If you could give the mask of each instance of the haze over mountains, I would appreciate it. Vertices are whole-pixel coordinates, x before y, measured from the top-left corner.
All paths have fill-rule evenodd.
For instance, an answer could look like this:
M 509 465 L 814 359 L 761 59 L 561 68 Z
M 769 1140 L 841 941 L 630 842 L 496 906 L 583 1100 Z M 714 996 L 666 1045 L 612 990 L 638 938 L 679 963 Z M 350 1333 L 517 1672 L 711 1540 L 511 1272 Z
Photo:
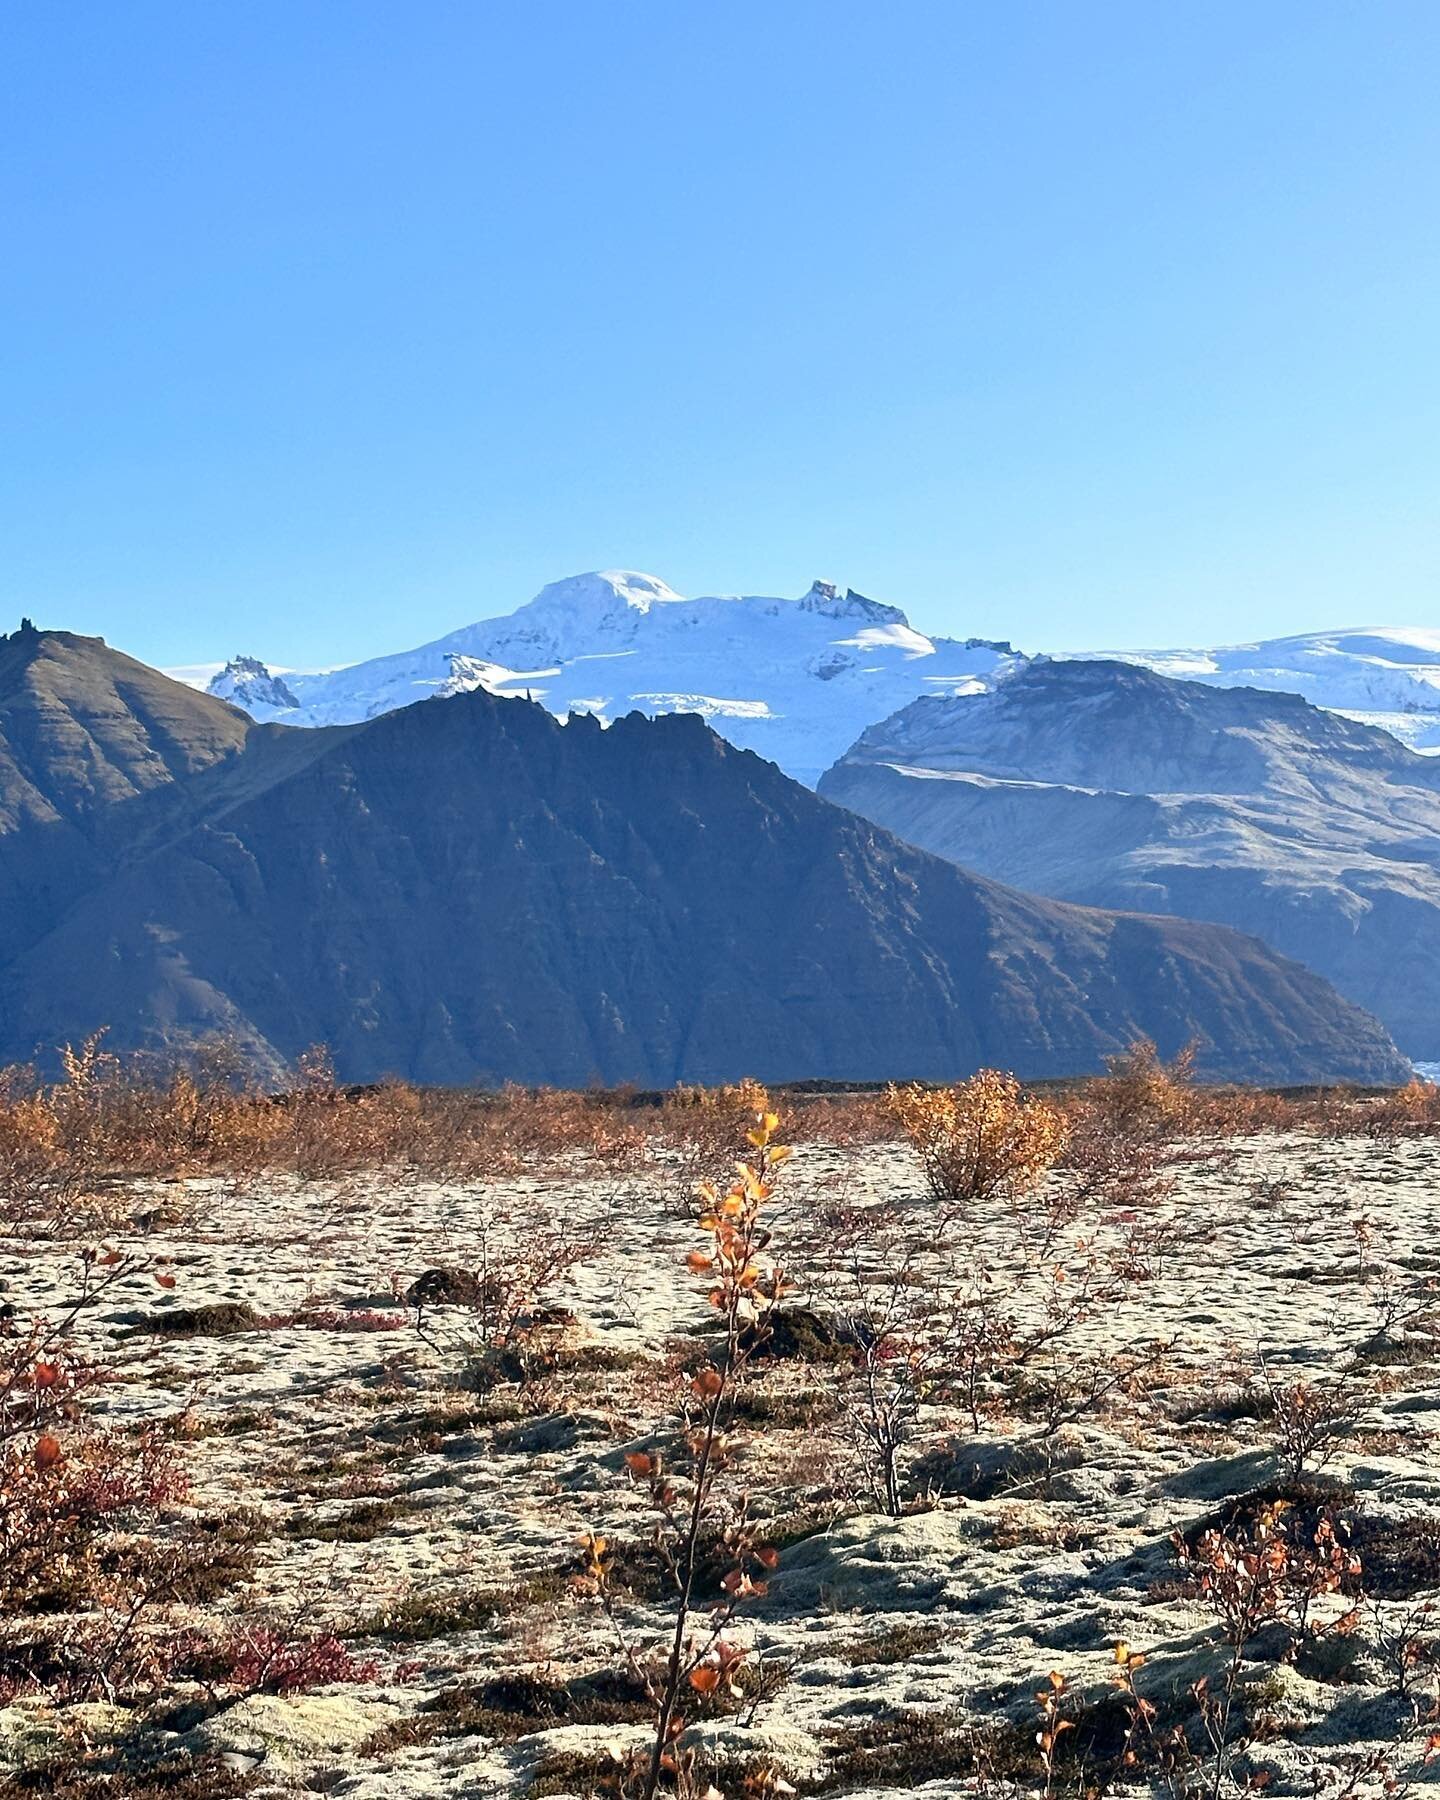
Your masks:
M 250 655 L 183 674 L 263 720 L 308 725 L 358 721 L 416 700 L 480 687 L 495 693 L 528 693 L 562 718 L 574 709 L 613 719 L 628 711 L 699 713 L 730 741 L 768 757 L 811 786 L 866 728 L 923 694 L 968 693 L 1023 661 L 1007 642 L 925 635 L 898 609 L 819 581 L 800 600 L 763 597 L 682 598 L 655 576 L 612 570 L 557 581 L 515 612 L 465 627 L 418 648 L 317 674 L 274 669 Z M 1315 633 L 1226 649 L 1105 652 L 1165 673 L 1223 686 L 1247 685 L 1293 693 L 1390 730 L 1417 749 L 1440 748 L 1440 630 L 1379 629 Z M 1030 646 L 1030 650 L 1062 653 L 1061 646 Z
M 1002 880 L 1072 901 L 1214 920 L 1248 930 L 1327 975 L 1343 993 L 1380 1017 L 1409 1054 L 1440 1058 L 1440 762 L 1414 753 L 1387 733 L 1288 695 L 1178 681 L 1119 662 L 1036 661 L 977 695 L 919 700 L 868 730 L 820 783 L 820 791 L 913 842 Z
M 1143 1032 L 1169 1051 L 1196 1035 L 1208 1073 L 1266 1080 L 1400 1080 L 1407 1068 L 1381 1027 L 1316 976 L 1252 939 L 1216 926 L 1080 909 L 1017 893 L 905 844 L 720 739 L 695 717 L 556 720 L 538 704 L 496 697 L 484 687 L 359 722 L 303 731 L 259 723 L 88 638 L 22 629 L 0 642 L 0 1056 L 23 1058 L 107 1024 L 114 1043 L 182 1051 L 216 1029 L 234 1036 L 259 1068 L 275 1073 L 310 1042 L 329 1042 L 343 1077 L 668 1084 L 678 1079 L 957 1076 L 990 1062 L 1030 1075 L 1081 1073 Z M 818 596 L 825 631 L 895 627 L 853 597 Z

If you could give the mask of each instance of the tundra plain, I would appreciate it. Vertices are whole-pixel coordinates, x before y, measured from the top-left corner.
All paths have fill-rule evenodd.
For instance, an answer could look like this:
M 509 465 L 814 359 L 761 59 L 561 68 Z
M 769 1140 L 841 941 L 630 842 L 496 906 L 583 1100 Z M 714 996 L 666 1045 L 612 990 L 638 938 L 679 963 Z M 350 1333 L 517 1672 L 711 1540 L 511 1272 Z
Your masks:
M 946 1201 L 879 1100 L 771 1101 L 794 1152 L 769 1182 L 763 1242 L 770 1299 L 730 1383 L 685 1638 L 711 1679 L 688 1681 L 659 1790 L 726 1794 L 1399 1793 L 1432 1779 L 1440 1596 L 1440 1146 L 1434 1090 L 1298 1104 L 1180 1101 L 1162 1077 L 1158 1112 L 1091 1084 L 1125 1155 L 1100 1155 L 1079 1127 L 1058 1163 Z M 6 1475 L 0 1794 L 506 1796 L 637 1792 L 656 1719 L 647 1691 L 675 1631 L 674 1548 L 659 1490 L 690 1491 L 697 1383 L 720 1357 L 696 1184 L 724 1186 L 758 1096 L 737 1090 L 656 1111 L 575 1102 L 591 1123 L 562 1142 L 537 1133 L 459 1175 L 351 1156 L 304 1167 L 118 1169 L 75 1186 L 62 1221 L 15 1207 L 4 1249 Z M 102 1465 L 103 1493 L 82 1482 L 48 1569 L 13 1541 L 57 1478 Z M 323 1104 L 355 1114 L 378 1100 L 330 1093 Z

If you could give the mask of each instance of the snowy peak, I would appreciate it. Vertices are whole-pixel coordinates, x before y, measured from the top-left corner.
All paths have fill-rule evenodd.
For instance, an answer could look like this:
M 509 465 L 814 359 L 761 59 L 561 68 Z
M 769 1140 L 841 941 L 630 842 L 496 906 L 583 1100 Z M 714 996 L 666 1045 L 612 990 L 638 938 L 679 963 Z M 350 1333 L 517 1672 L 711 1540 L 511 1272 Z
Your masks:
M 309 726 L 358 722 L 422 700 L 484 688 L 491 693 L 529 695 L 559 717 L 583 711 L 607 723 L 629 712 L 696 712 L 732 743 L 756 751 L 810 785 L 870 726 L 925 696 L 974 696 L 1032 661 L 1006 641 L 977 636 L 954 639 L 925 634 L 900 609 L 827 579 L 816 579 L 799 598 L 731 594 L 686 598 L 657 576 L 633 569 L 580 573 L 549 584 L 528 602 L 412 649 L 315 674 L 283 673 L 251 657 L 237 657 L 212 679 L 208 690 L 259 718 Z M 1378 626 L 1314 633 L 1224 648 L 1104 651 L 1104 659 L 1219 688 L 1249 687 L 1301 697 L 1328 712 L 1386 729 L 1414 750 L 1440 750 L 1440 629 Z M 1096 659 L 1081 652 L 1058 652 L 1054 664 Z
M 683 598 L 656 577 L 633 571 L 605 571 L 582 574 L 551 583 L 511 617 L 517 620 L 537 615 L 561 616 L 578 627 L 622 620 L 632 613 L 645 615 L 655 605 L 680 602 Z
M 232 658 L 207 684 L 207 693 L 231 702 L 258 719 L 268 719 L 295 708 L 299 703 L 294 693 L 284 680 L 259 659 L 242 655 Z

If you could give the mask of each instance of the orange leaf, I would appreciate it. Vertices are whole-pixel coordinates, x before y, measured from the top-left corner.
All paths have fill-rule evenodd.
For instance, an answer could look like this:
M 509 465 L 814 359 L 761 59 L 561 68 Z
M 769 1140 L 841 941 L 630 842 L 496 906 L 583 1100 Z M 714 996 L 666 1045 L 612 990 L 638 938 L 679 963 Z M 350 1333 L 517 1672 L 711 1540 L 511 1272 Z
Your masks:
M 33 1379 L 36 1386 L 42 1388 L 47 1388 L 56 1384 L 60 1378 L 60 1369 L 55 1363 L 37 1363 L 33 1372 Z
M 53 1435 L 45 1434 L 38 1438 L 35 1446 L 34 1457 L 36 1469 L 45 1470 L 54 1466 L 60 1461 L 62 1453 L 60 1443 Z
M 627 1454 L 625 1458 L 626 1465 L 632 1473 L 638 1476 L 647 1476 L 652 1472 L 654 1465 L 651 1457 L 647 1453 L 636 1452 Z
M 713 1694 L 718 1687 L 720 1679 L 720 1671 L 712 1666 L 702 1665 L 692 1670 L 689 1678 L 691 1686 L 698 1692 L 704 1694 Z
M 176 1277 L 168 1274 L 156 1272 L 154 1277 L 156 1284 L 165 1289 L 173 1289 L 176 1285 Z

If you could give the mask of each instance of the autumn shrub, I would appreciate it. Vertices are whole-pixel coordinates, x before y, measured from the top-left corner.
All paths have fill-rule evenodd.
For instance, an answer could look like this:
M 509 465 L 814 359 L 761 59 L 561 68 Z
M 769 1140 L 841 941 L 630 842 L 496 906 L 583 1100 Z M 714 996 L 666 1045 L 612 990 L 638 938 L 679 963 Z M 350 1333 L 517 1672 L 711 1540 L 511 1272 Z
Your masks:
M 1062 1110 L 1046 1101 L 1026 1094 L 1015 1077 L 995 1070 L 985 1070 L 953 1087 L 929 1089 L 916 1085 L 889 1090 L 888 1100 L 894 1117 L 918 1155 L 930 1192 L 947 1205 L 999 1197 L 1017 1201 L 1036 1188 L 1059 1159 L 1069 1131 Z
M 802 1097 L 790 1104 L 787 1116 L 794 1124 L 787 1126 L 787 1132 L 796 1144 L 821 1143 L 843 1147 L 865 1147 L 898 1140 L 901 1134 L 885 1089 L 835 1095 L 825 1094 Z
M 1195 1046 L 1186 1046 L 1167 1064 L 1151 1040 L 1139 1039 L 1123 1053 L 1106 1058 L 1106 1074 L 1083 1083 L 1079 1093 L 1080 1102 L 1101 1126 L 1120 1139 L 1173 1137 L 1184 1133 L 1192 1123 L 1196 1101 L 1194 1084 Z
M 1249 1726 L 1239 1709 L 1243 1670 L 1249 1646 L 1263 1628 L 1273 1627 L 1294 1646 L 1328 1633 L 1351 1630 L 1358 1610 L 1346 1592 L 1361 1573 L 1361 1561 L 1329 1513 L 1322 1511 L 1306 1530 L 1291 1529 L 1287 1500 L 1265 1500 L 1228 1524 L 1207 1527 L 1191 1538 L 1176 1533 L 1172 1543 L 1196 1595 L 1222 1626 L 1224 1646 L 1217 1674 L 1200 1676 L 1190 1688 L 1213 1760 L 1210 1793 L 1216 1798 L 1232 1784 L 1232 1771 L 1249 1742 Z M 1327 1612 L 1320 1609 L 1326 1600 L 1334 1600 Z
M 331 1633 L 306 1630 L 290 1621 L 249 1621 L 232 1626 L 212 1641 L 193 1636 L 186 1639 L 176 1658 L 176 1675 L 200 1683 L 216 1700 L 256 1694 L 291 1695 L 334 1684 L 371 1682 L 379 1677 L 379 1667 L 374 1659 L 357 1657 L 341 1639 Z
M 1346 1437 L 1354 1433 L 1364 1399 L 1353 1382 L 1341 1380 L 1283 1380 L 1275 1374 L 1262 1356 L 1260 1364 L 1284 1480 L 1292 1486 L 1325 1467 Z
M 749 1079 L 710 1088 L 682 1084 L 666 1096 L 653 1121 L 651 1144 L 652 1165 L 675 1208 L 689 1217 L 696 1188 L 705 1182 L 723 1186 L 732 1170 L 736 1147 L 748 1125 L 769 1104 L 766 1092 L 757 1082 Z
M 99 1298 L 128 1265 L 113 1252 L 104 1271 L 92 1255 L 81 1262 L 81 1294 L 63 1318 L 22 1325 L 13 1318 L 0 1321 L 0 1615 L 40 1610 L 58 1593 L 85 1586 L 99 1528 L 138 1511 L 151 1516 L 181 1495 L 184 1486 L 170 1453 L 149 1433 L 127 1436 L 101 1430 L 85 1414 L 83 1398 L 107 1380 L 105 1369 L 76 1355 L 70 1334 L 81 1308 Z
M 416 1330 L 434 1349 L 457 1350 L 464 1356 L 466 1382 L 482 1389 L 501 1381 L 527 1381 L 544 1370 L 546 1358 L 541 1345 L 548 1328 L 557 1322 L 556 1298 L 575 1269 L 599 1254 L 603 1237 L 594 1229 L 540 1207 L 521 1208 L 496 1206 L 480 1213 L 464 1263 L 426 1270 L 406 1286 L 395 1277 L 397 1296 L 411 1309 Z M 459 1331 L 442 1332 L 443 1321 L 453 1321 Z
M 616 1766 L 615 1790 L 649 1800 L 662 1788 L 691 1800 L 711 1788 L 693 1753 L 680 1745 L 688 1711 L 736 1711 L 749 1694 L 750 1653 L 730 1632 L 737 1610 L 749 1598 L 762 1596 L 779 1555 L 751 1519 L 747 1492 L 726 1480 L 740 1454 L 729 1437 L 737 1396 L 788 1283 L 771 1248 L 766 1212 L 775 1173 L 791 1153 L 776 1141 L 779 1120 L 761 1095 L 737 1178 L 724 1190 L 702 1183 L 698 1224 L 705 1241 L 685 1259 L 690 1272 L 703 1280 L 721 1332 L 713 1354 L 691 1375 L 682 1401 L 674 1450 L 633 1451 L 624 1459 L 628 1476 L 646 1497 L 653 1521 L 649 1548 L 664 1570 L 674 1619 L 660 1642 L 639 1640 L 626 1619 L 613 1542 L 596 1532 L 585 1534 L 578 1583 L 603 1606 L 629 1669 L 650 1701 L 654 1730 L 648 1749 Z M 718 1596 L 702 1593 L 705 1566 L 719 1565 Z
M 488 1179 L 549 1166 L 577 1156 L 619 1177 L 641 1166 L 650 1126 L 626 1095 L 525 1088 L 424 1090 L 394 1079 L 359 1085 L 339 1083 L 328 1051 L 317 1045 L 299 1055 L 286 1090 L 272 1094 L 257 1087 L 238 1048 L 222 1041 L 203 1045 L 183 1064 L 168 1065 L 151 1056 L 110 1054 L 98 1035 L 59 1052 L 60 1079 L 46 1081 L 30 1068 L 0 1069 L 0 1223 L 14 1226 L 89 1225 L 106 1195 L 112 1207 L 125 1203 L 123 1184 L 134 1177 L 218 1173 L 243 1186 L 277 1171 L 306 1180 L 333 1180 L 383 1169 L 396 1178 Z
M 63 1153 L 59 1127 L 32 1070 L 13 1068 L 0 1072 L 0 1222 L 10 1229 L 52 1224 L 68 1216 L 83 1187 Z
M 919 1146 L 931 1205 L 900 1193 L 809 1212 L 794 1230 L 804 1234 L 810 1292 L 850 1350 L 835 1376 L 837 1418 L 827 1429 L 845 1453 L 839 1469 L 859 1475 L 846 1492 L 894 1514 L 923 1501 L 930 1489 L 1019 1491 L 1038 1482 L 1047 1494 L 1071 1427 L 1110 1406 L 1140 1399 L 1173 1345 L 1134 1329 L 1094 1330 L 1101 1315 L 1116 1317 L 1158 1275 L 1174 1243 L 1168 1148 L 1150 1135 L 1122 1137 L 1086 1111 L 1062 1121 L 1057 1106 L 1026 1098 L 1015 1082 L 992 1073 L 952 1090 L 903 1090 L 891 1098 Z M 1002 1425 L 1009 1441 L 1002 1467 L 966 1476 L 972 1461 L 958 1439 Z
M 647 1132 L 626 1094 L 522 1087 L 511 1084 L 495 1092 L 471 1089 L 423 1090 L 417 1096 L 421 1124 L 406 1155 L 412 1171 L 428 1179 L 493 1179 L 581 1159 L 618 1179 L 636 1169 L 643 1158 Z
M 1262 1088 L 1227 1086 L 1196 1087 L 1190 1090 L 1185 1128 L 1199 1140 L 1222 1139 L 1261 1134 L 1328 1129 L 1337 1103 L 1332 1095 L 1321 1093 L 1303 1097 Z
M 835 1377 L 838 1412 L 831 1430 L 860 1476 L 860 1490 L 881 1510 L 898 1517 L 907 1506 L 906 1461 L 919 1433 L 923 1407 L 942 1386 L 949 1387 L 964 1356 L 972 1318 L 968 1308 L 969 1286 L 952 1246 L 901 1204 L 832 1209 L 824 1218 L 822 1240 L 812 1252 L 814 1292 L 850 1352 Z
M 1374 1137 L 1394 1137 L 1430 1133 L 1440 1128 L 1440 1085 L 1416 1078 L 1404 1086 L 1364 1100 L 1355 1108 L 1354 1128 Z

